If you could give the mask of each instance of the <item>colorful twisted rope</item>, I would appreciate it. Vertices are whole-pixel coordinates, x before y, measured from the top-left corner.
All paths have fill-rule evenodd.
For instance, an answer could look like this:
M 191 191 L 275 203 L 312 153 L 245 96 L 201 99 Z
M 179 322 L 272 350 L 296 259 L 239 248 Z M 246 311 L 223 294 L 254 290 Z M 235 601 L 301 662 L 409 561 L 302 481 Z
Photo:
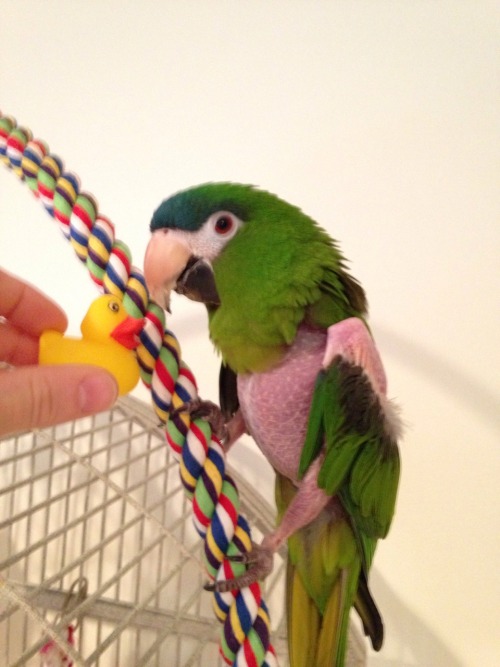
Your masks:
M 251 550 L 250 529 L 239 511 L 239 497 L 235 483 L 226 471 L 224 450 L 206 422 L 199 419 L 192 420 L 187 412 L 176 413 L 169 419 L 170 413 L 197 396 L 196 380 L 188 367 L 182 360 L 179 344 L 173 333 L 165 328 L 164 311 L 149 298 L 142 271 L 132 265 L 130 249 L 122 242 L 115 239 L 114 227 L 110 220 L 99 214 L 97 202 L 91 195 L 81 191 L 78 177 L 64 169 L 61 159 L 50 153 L 47 144 L 34 138 L 28 129 L 18 126 L 15 119 L 0 114 L 0 160 L 26 183 L 48 212 L 59 224 L 64 235 L 70 242 L 79 260 L 86 265 L 92 279 L 102 291 L 116 295 L 131 315 L 146 318 L 137 353 L 142 379 L 151 392 L 154 409 L 162 422 L 166 423 L 166 439 L 179 462 L 182 483 L 192 503 L 195 528 L 204 539 L 205 564 L 210 578 L 226 579 L 240 574 L 245 565 L 228 561 L 226 557 Z M 220 652 L 225 663 L 241 667 L 275 667 L 277 663 L 275 652 L 270 643 L 270 622 L 259 584 L 255 583 L 248 588 L 223 594 L 214 593 L 214 612 L 223 625 L 220 646 Z

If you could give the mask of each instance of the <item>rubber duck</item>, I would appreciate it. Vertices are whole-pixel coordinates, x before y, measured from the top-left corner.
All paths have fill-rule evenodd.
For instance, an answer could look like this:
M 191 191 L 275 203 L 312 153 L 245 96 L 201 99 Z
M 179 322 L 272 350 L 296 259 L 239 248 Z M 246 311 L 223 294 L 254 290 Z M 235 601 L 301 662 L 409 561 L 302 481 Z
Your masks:
M 118 298 L 112 295 L 103 295 L 93 301 L 81 324 L 82 338 L 71 337 L 54 330 L 46 330 L 40 335 L 39 350 L 39 364 L 90 364 L 102 367 L 112 373 L 117 381 L 120 395 L 126 394 L 134 388 L 139 379 L 139 367 L 134 351 L 139 343 L 139 334 L 142 329 L 144 321 L 128 315 L 124 307 Z

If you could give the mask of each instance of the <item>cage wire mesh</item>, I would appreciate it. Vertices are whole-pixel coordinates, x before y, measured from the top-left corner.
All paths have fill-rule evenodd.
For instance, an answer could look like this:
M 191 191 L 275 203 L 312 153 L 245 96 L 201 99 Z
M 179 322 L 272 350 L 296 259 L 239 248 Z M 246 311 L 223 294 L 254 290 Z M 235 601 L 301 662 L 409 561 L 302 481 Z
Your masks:
M 111 411 L 52 428 L 20 434 L 0 441 L 0 666 L 42 665 L 40 652 L 50 642 L 68 657 L 66 665 L 110 667 L 213 667 L 221 664 L 218 648 L 221 626 L 212 612 L 211 595 L 201 589 L 206 580 L 202 560 L 202 542 L 192 525 L 190 502 L 186 499 L 174 459 L 151 410 L 132 397 L 123 397 Z M 288 666 L 284 609 L 285 552 L 275 556 L 275 567 L 264 588 L 273 623 L 273 641 L 281 667 Z M 256 541 L 274 526 L 274 510 L 234 470 L 230 471 L 240 491 L 243 513 L 249 521 Z M 365 665 L 365 643 L 356 627 L 351 627 L 348 663 L 351 667 Z M 68 633 L 68 626 L 74 627 L 74 643 Z

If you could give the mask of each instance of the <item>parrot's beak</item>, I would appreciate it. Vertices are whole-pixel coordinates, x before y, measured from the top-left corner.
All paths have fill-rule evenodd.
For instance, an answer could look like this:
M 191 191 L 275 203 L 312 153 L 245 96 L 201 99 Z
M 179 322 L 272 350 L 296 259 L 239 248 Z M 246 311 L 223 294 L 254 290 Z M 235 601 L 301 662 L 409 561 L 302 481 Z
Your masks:
M 193 300 L 198 301 L 210 306 L 218 306 L 220 302 L 216 287 L 212 266 L 207 260 L 192 255 L 189 247 L 169 230 L 162 229 L 154 232 L 147 248 L 144 263 L 144 272 L 147 285 L 154 300 L 169 311 L 170 303 L 170 294 L 173 289 L 180 294 L 184 295 Z
M 213 270 L 211 264 L 205 259 L 192 256 L 189 260 L 184 270 L 179 277 L 176 284 L 175 291 L 178 293 L 186 296 L 192 300 L 204 303 L 205 305 L 214 307 L 220 305 L 220 300 L 217 292 Z
M 184 270 L 191 256 L 189 248 L 165 228 L 153 232 L 145 254 L 144 267 L 144 275 L 149 290 L 153 298 L 159 305 L 168 310 L 170 306 L 170 293 L 176 286 L 177 280 Z

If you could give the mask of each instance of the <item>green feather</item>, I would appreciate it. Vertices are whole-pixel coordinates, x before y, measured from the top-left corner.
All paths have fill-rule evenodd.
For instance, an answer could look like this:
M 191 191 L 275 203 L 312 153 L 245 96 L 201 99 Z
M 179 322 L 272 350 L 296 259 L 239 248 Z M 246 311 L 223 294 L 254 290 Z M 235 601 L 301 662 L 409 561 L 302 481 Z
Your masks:
M 324 439 L 324 421 L 326 394 L 325 372 L 320 372 L 316 380 L 308 422 L 308 426 L 305 440 L 301 455 L 298 474 L 300 479 L 302 478 L 313 461 L 318 455 L 323 447 Z
M 215 345 L 221 350 L 224 360 L 237 372 L 261 371 L 274 364 L 296 337 L 298 326 L 305 320 L 307 307 L 320 298 L 321 264 L 317 266 L 316 262 L 333 263 L 332 250 L 323 237 L 323 232 L 297 211 L 292 220 L 286 219 L 276 225 L 268 225 L 265 220 L 253 219 L 242 228 L 213 264 L 216 282 L 222 305 L 210 315 L 210 333 Z M 288 243 L 291 235 L 295 236 L 297 242 L 293 244 Z M 256 348 L 260 348 L 260 355 L 256 355 Z
M 351 509 L 357 520 L 367 534 L 373 537 L 384 538 L 387 534 L 393 517 L 400 472 L 400 462 L 397 447 L 394 446 L 388 455 L 382 457 L 375 441 L 369 447 L 365 448 L 358 458 L 352 471 L 349 486 L 349 491 L 352 501 Z

